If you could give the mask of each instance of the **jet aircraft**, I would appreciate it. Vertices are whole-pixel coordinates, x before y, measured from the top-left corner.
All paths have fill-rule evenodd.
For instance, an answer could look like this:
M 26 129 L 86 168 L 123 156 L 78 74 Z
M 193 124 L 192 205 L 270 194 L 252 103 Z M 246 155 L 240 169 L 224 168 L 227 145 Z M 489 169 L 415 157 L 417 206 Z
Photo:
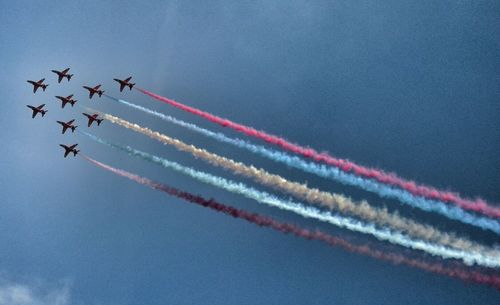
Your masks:
M 61 125 L 62 125 L 62 134 L 64 134 L 68 128 L 72 130 L 72 134 L 78 126 L 73 125 L 74 119 L 71 120 L 67 122 L 59 121 L 56 122 Z
M 71 103 L 72 108 L 77 101 L 77 100 L 72 99 L 73 95 L 72 93 L 71 95 L 65 96 L 67 97 L 61 96 L 54 96 L 58 99 L 61 100 L 62 104 L 61 107 L 64 108 L 67 103 Z
M 129 77 L 124 80 L 122 80 L 115 78 L 114 80 L 120 84 L 120 92 L 122 92 L 125 87 L 128 86 L 131 91 L 132 89 L 135 84 L 136 83 L 130 83 L 130 81 L 132 77 Z
M 92 98 L 94 94 L 98 94 L 99 98 L 104 92 L 104 90 L 100 90 L 101 85 L 100 84 L 94 87 L 83 86 L 83 88 L 87 89 L 89 92 L 89 96 L 90 100 Z
M 48 111 L 49 110 L 45 110 L 42 108 L 46 105 L 44 104 L 43 104 L 36 107 L 29 105 L 26 106 L 31 109 L 33 111 L 32 118 L 35 118 L 38 113 L 40 113 L 42 114 L 42 118 Z
M 97 113 L 91 115 L 86 113 L 81 113 L 88 118 L 88 127 L 92 127 L 91 126 L 94 121 L 96 120 L 98 127 L 103 120 L 104 119 L 99 119 Z
M 58 75 L 58 83 L 61 83 L 62 79 L 65 78 L 67 78 L 69 82 L 70 80 L 73 75 L 74 74 L 70 74 L 67 72 L 71 69 L 69 68 L 67 68 L 62 71 L 52 70 L 50 70 L 54 73 Z
M 43 83 L 45 79 L 46 78 L 43 78 L 38 81 L 27 80 L 27 82 L 33 85 L 33 93 L 36 93 L 37 89 L 41 87 L 43 90 L 44 92 L 48 85 Z
M 65 145 L 63 144 L 59 144 L 59 146 L 63 147 L 65 150 L 64 156 L 65 158 L 69 155 L 67 154 L 73 153 L 75 157 L 79 151 L 79 150 L 76 149 L 76 146 L 79 144 L 74 144 L 70 146 Z

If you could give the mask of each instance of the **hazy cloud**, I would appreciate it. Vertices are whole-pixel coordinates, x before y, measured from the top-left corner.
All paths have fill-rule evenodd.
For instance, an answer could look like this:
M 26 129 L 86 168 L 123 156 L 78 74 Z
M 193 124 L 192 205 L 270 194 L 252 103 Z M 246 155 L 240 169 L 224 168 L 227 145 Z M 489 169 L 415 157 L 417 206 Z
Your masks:
M 66 280 L 55 284 L 49 284 L 42 281 L 28 281 L 25 283 L 18 282 L 0 278 L 0 305 L 67 305 L 71 304 L 71 294 L 69 284 Z

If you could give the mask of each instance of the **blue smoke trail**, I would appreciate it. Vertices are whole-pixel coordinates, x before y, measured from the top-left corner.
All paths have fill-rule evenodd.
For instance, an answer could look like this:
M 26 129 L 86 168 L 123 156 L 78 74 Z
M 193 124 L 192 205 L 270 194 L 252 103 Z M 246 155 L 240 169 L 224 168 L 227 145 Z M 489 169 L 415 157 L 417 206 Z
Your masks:
M 430 212 L 436 212 L 448 218 L 478 227 L 484 230 L 490 230 L 500 235 L 500 223 L 493 219 L 472 214 L 456 206 L 450 206 L 443 202 L 416 196 L 406 191 L 388 186 L 377 182 L 344 172 L 335 167 L 331 167 L 320 164 L 305 161 L 296 156 L 263 147 L 259 145 L 255 145 L 243 140 L 236 138 L 230 138 L 219 132 L 213 132 L 195 125 L 126 101 L 104 94 L 107 97 L 122 104 L 144 112 L 157 117 L 163 120 L 174 124 L 216 140 L 222 143 L 226 143 L 249 151 L 253 153 L 264 157 L 321 177 L 333 180 L 347 185 L 359 187 L 366 191 L 373 192 L 384 198 L 389 198 L 396 199 L 415 208 Z
M 197 180 L 228 191 L 283 210 L 294 212 L 304 217 L 317 219 L 321 221 L 327 222 L 336 226 L 358 232 L 372 235 L 381 240 L 383 240 L 409 248 L 421 250 L 434 255 L 450 259 L 460 259 L 466 264 L 470 265 L 475 264 L 493 268 L 500 267 L 500 257 L 492 256 L 477 252 L 472 252 L 450 248 L 439 244 L 435 244 L 419 240 L 414 240 L 403 234 L 386 229 L 378 229 L 372 224 L 366 224 L 352 218 L 339 216 L 327 211 L 322 211 L 314 207 L 305 206 L 304 204 L 291 201 L 284 201 L 268 193 L 257 190 L 242 183 L 238 183 L 227 179 L 196 170 L 162 158 L 134 149 L 129 146 L 123 146 L 108 142 L 93 135 L 82 131 L 78 132 L 99 143 L 109 146 L 127 153 L 132 156 L 140 157 L 144 160 L 158 164 L 165 168 L 170 169 L 191 177 Z

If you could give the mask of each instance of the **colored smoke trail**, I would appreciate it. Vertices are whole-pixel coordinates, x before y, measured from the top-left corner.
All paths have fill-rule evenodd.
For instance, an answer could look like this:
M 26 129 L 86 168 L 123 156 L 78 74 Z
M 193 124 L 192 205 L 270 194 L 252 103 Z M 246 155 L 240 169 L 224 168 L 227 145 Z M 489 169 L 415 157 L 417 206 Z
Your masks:
M 286 153 L 269 149 L 263 146 L 255 145 L 241 139 L 228 137 L 222 133 L 218 132 L 213 132 L 198 126 L 132 103 L 127 101 L 104 94 L 107 97 L 122 104 L 149 114 L 176 125 L 205 136 L 214 139 L 219 142 L 229 144 L 249 151 L 253 153 L 321 177 L 333 180 L 348 185 L 357 186 L 366 191 L 373 192 L 384 198 L 389 198 L 396 199 L 413 207 L 432 212 L 436 212 L 451 219 L 476 226 L 485 230 L 490 230 L 500 235 L 500 223 L 496 220 L 485 217 L 477 216 L 467 212 L 456 206 L 450 206 L 440 201 L 431 200 L 416 196 L 404 190 L 396 188 L 351 174 L 342 171 L 337 168 L 305 161 L 296 156 L 292 156 Z
M 262 184 L 288 193 L 304 200 L 346 213 L 358 216 L 366 220 L 375 222 L 381 225 L 387 225 L 396 230 L 398 230 L 420 239 L 437 242 L 441 244 L 468 251 L 475 251 L 480 252 L 484 251 L 484 247 L 464 238 L 457 237 L 452 234 L 442 232 L 432 226 L 424 225 L 398 215 L 389 213 L 386 209 L 381 209 L 370 206 L 365 200 L 358 204 L 344 196 L 321 191 L 317 189 L 310 188 L 303 184 L 291 182 L 280 176 L 269 173 L 262 169 L 258 169 L 252 166 L 247 166 L 242 163 L 207 152 L 207 151 L 185 143 L 177 139 L 171 138 L 165 135 L 129 122 L 125 120 L 105 113 L 100 113 L 104 118 L 113 123 L 143 134 L 165 144 L 174 146 L 178 150 L 190 153 L 194 156 L 215 165 L 231 170 L 233 173 L 242 175 Z
M 334 158 L 327 153 L 320 153 L 313 149 L 294 144 L 280 137 L 266 133 L 244 125 L 236 123 L 231 121 L 169 99 L 140 88 L 135 88 L 139 91 L 153 98 L 173 106 L 182 110 L 196 115 L 223 126 L 256 138 L 258 138 L 292 152 L 314 160 L 325 163 L 338 168 L 346 172 L 352 172 L 357 175 L 367 178 L 374 179 L 382 183 L 393 185 L 402 188 L 414 195 L 453 203 L 458 206 L 464 209 L 474 211 L 491 217 L 500 218 L 500 208 L 492 206 L 480 199 L 472 200 L 460 198 L 460 195 L 450 192 L 440 191 L 434 188 L 422 185 L 418 185 L 413 181 L 403 179 L 393 174 L 386 173 L 381 170 L 364 167 L 347 160 Z
M 89 137 L 93 140 L 125 152 L 132 156 L 138 157 L 150 162 L 158 164 L 165 168 L 184 174 L 204 183 L 208 184 L 262 203 L 277 208 L 288 211 L 293 212 L 306 218 L 311 218 L 332 224 L 338 227 L 365 234 L 369 234 L 380 240 L 384 240 L 399 245 L 409 248 L 420 250 L 445 258 L 451 258 L 460 259 L 467 264 L 472 264 L 476 263 L 488 267 L 493 267 L 500 266 L 500 256 L 492 257 L 487 253 L 473 253 L 461 250 L 457 250 L 419 240 L 413 240 L 402 234 L 385 229 L 377 229 L 373 224 L 366 224 L 351 218 L 334 215 L 329 212 L 321 211 L 313 207 L 305 206 L 303 204 L 279 199 L 271 194 L 249 187 L 242 183 L 238 183 L 230 180 L 186 167 L 174 162 L 134 149 L 128 146 L 123 146 L 111 143 L 90 134 L 80 131 L 80 133 Z
M 397 264 L 403 264 L 430 272 L 441 274 L 467 281 L 490 285 L 500 290 L 500 277 L 493 275 L 488 275 L 473 271 L 467 271 L 460 268 L 447 268 L 440 264 L 434 264 L 406 257 L 402 255 L 394 253 L 388 253 L 365 246 L 361 246 L 352 244 L 347 241 L 320 231 L 311 231 L 292 224 L 281 222 L 269 217 L 228 206 L 218 202 L 213 199 L 207 199 L 151 180 L 110 166 L 83 155 L 80 155 L 87 161 L 99 167 L 109 171 L 115 174 L 129 179 L 138 183 L 187 201 L 233 217 L 242 219 L 261 227 L 267 227 L 286 234 L 291 234 L 309 240 L 315 240 L 322 241 L 331 246 L 338 246 L 348 251 Z

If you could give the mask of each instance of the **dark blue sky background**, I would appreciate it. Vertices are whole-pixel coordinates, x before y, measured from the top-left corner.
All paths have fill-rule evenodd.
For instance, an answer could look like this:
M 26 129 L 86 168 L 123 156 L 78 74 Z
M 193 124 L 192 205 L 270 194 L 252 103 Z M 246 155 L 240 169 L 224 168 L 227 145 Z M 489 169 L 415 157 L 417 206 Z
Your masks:
M 14 283 L 69 283 L 71 304 L 403 304 L 498 304 L 498 293 L 493 289 L 383 262 L 267 230 L 171 198 L 87 164 L 79 158 L 63 159 L 58 143 L 79 143 L 82 151 L 102 161 L 172 185 L 243 208 L 340 235 L 360 243 L 376 241 L 271 209 L 98 145 L 78 135 L 61 135 L 55 120 L 76 118 L 82 129 L 87 128 L 78 108 L 63 109 L 53 96 L 74 93 L 81 104 L 105 110 L 218 153 L 317 187 L 385 205 L 404 214 L 488 243 L 499 242 L 495 236 L 424 213 L 278 165 L 206 139 L 118 105 L 104 98 L 89 100 L 81 85 L 102 83 L 107 93 L 215 130 L 222 130 L 200 119 L 154 101 L 134 91 L 120 94 L 112 78 L 132 75 L 139 86 L 208 111 L 369 166 L 376 166 L 431 185 L 500 203 L 500 1 L 391 1 L 381 1 L 190 1 L 83 1 L 0 1 L 0 90 L 3 96 L 0 124 L 0 276 Z M 123 143 L 231 179 L 235 176 L 107 122 L 91 131 L 114 142 Z M 58 84 L 50 70 L 68 67 L 76 74 L 70 83 Z M 47 104 L 49 114 L 33 121 L 25 104 Z M 44 78 L 51 86 L 34 96 L 26 79 Z

